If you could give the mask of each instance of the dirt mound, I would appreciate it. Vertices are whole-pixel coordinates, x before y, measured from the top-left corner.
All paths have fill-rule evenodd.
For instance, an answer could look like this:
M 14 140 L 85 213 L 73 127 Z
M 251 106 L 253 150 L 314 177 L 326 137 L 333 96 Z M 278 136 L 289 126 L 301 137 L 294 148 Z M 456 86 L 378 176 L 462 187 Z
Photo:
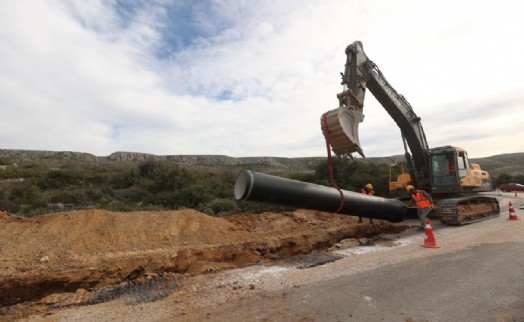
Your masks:
M 240 214 L 221 217 L 212 217 L 190 209 L 177 211 L 124 213 L 100 210 L 78 211 L 46 215 L 30 219 L 16 217 L 0 212 L 0 286 L 0 306 L 9 306 L 27 301 L 37 301 L 56 293 L 98 288 L 133 280 L 146 275 L 161 273 L 177 274 L 181 273 L 198 274 L 217 270 L 244 266 L 261 260 L 303 254 L 320 249 L 325 249 L 343 239 L 354 237 L 368 237 L 384 233 L 397 232 L 406 228 L 376 220 L 374 225 L 358 224 L 356 217 L 301 210 L 286 213 Z
M 89 254 L 102 251 L 106 252 L 137 251 L 145 249 L 168 247 L 191 244 L 193 245 L 236 242 L 243 239 L 242 233 L 233 225 L 221 219 L 208 216 L 194 210 L 173 211 L 165 212 L 138 212 L 132 213 L 112 212 L 100 210 L 80 211 L 46 215 L 19 222 L 10 221 L 10 230 L 20 232 L 10 237 L 3 249 L 8 255 L 12 251 L 18 253 L 22 243 L 25 255 L 36 254 L 55 256 L 62 254 Z M 227 232 L 236 232 L 231 235 Z
M 14 216 L 9 214 L 5 212 L 0 212 L 0 224 L 3 223 L 19 221 L 27 220 L 26 218 L 22 217 Z

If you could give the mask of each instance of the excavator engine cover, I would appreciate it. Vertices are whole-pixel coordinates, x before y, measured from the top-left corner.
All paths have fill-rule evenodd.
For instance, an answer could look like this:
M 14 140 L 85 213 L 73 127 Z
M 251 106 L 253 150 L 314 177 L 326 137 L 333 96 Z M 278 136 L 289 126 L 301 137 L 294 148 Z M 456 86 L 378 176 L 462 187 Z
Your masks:
M 321 126 L 323 132 L 330 144 L 333 152 L 338 156 L 346 155 L 352 158 L 351 154 L 355 152 L 359 153 L 364 158 L 364 154 L 360 146 L 358 134 L 358 124 L 363 121 L 364 116 L 362 112 L 346 106 L 340 106 L 339 108 L 326 112 L 321 118 Z

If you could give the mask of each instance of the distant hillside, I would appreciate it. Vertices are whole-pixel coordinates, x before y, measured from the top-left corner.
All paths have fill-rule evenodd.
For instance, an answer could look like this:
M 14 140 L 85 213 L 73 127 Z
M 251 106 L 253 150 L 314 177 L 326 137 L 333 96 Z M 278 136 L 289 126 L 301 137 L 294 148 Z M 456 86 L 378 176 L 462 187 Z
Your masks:
M 320 162 L 324 161 L 326 157 L 287 158 L 279 157 L 243 157 L 237 158 L 221 155 L 166 155 L 160 156 L 146 153 L 126 152 L 115 152 L 105 157 L 96 156 L 88 153 L 64 151 L 47 151 L 0 149 L 0 166 L 16 164 L 20 165 L 36 163 L 41 163 L 51 167 L 57 167 L 74 165 L 94 165 L 126 163 L 140 162 L 153 159 L 173 161 L 178 164 L 215 167 L 247 167 L 266 168 L 276 170 L 287 170 L 300 172 L 313 170 Z M 482 169 L 488 171 L 493 177 L 505 173 L 513 176 L 524 175 L 524 153 L 510 153 L 483 158 L 471 159 L 471 161 L 480 165 Z M 404 159 L 404 155 L 377 157 L 362 159 L 358 161 L 377 163 L 393 164 Z
M 20 166 L 30 164 L 41 163 L 51 167 L 59 167 L 75 165 L 97 165 L 142 162 L 148 160 L 168 160 L 178 164 L 185 165 L 216 167 L 224 167 L 253 166 L 295 171 L 307 171 L 315 168 L 317 164 L 326 159 L 319 157 L 290 158 L 276 157 L 245 157 L 237 158 L 221 155 L 156 155 L 144 153 L 130 152 L 115 152 L 106 157 L 96 156 L 88 153 L 64 151 L 55 152 L 51 151 L 0 149 L 0 165 L 9 165 L 16 164 Z
M 104 209 L 112 211 L 142 211 L 190 208 L 212 215 L 233 212 L 258 212 L 280 210 L 284 209 L 272 205 L 237 201 L 232 193 L 238 172 L 245 169 L 324 185 L 328 184 L 326 157 L 296 158 L 268 157 L 249 157 L 237 158 L 220 155 L 171 155 L 159 156 L 145 153 L 115 152 L 105 158 L 86 153 L 63 151 L 0 150 L 0 211 L 29 217 L 48 213 L 82 209 Z M 389 173 L 387 166 L 403 160 L 403 155 L 390 157 L 359 159 L 363 164 L 335 162 L 335 175 L 338 185 L 350 191 L 357 191 L 362 182 L 374 182 L 377 193 L 383 195 L 387 189 L 387 177 Z M 524 152 L 471 160 L 491 172 L 494 186 L 507 182 L 524 182 Z
M 512 153 L 510 154 L 504 154 L 483 158 L 471 159 L 471 162 L 478 163 L 482 169 L 487 171 L 493 176 L 498 176 L 503 173 L 505 173 L 513 176 L 524 175 L 524 153 Z

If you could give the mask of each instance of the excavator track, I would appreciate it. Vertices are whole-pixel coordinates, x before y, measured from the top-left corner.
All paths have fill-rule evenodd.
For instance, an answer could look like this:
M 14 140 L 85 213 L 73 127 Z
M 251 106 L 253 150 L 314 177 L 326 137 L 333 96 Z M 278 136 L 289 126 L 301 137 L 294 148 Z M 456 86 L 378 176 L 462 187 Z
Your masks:
M 461 225 L 473 223 L 497 217 L 500 215 L 500 208 L 498 200 L 494 198 L 479 196 L 472 197 L 454 198 L 440 200 L 436 204 L 437 207 L 433 213 L 432 217 L 440 218 L 441 222 L 453 225 Z

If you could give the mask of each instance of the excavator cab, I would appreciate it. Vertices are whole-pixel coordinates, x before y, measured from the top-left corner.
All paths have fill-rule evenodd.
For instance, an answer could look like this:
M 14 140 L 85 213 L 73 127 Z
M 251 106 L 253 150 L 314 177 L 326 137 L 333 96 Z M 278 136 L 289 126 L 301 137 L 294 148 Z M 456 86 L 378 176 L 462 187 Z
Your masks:
M 456 192 L 460 191 L 460 187 L 457 172 L 457 154 L 455 149 L 451 147 L 447 147 L 443 149 L 442 148 L 432 149 L 430 158 L 431 160 L 431 177 L 433 190 L 443 190 L 451 192 Z
M 389 195 L 396 195 L 400 191 L 404 193 L 407 186 L 412 184 L 411 177 L 409 173 L 405 171 L 404 162 L 396 162 L 396 163 L 389 165 Z M 396 180 L 393 179 L 396 178 Z
M 491 191 L 491 184 L 489 175 L 486 171 L 482 171 L 477 164 L 470 163 L 467 154 L 463 149 L 450 146 L 435 148 L 430 150 L 431 179 L 432 193 L 451 193 L 473 191 Z

